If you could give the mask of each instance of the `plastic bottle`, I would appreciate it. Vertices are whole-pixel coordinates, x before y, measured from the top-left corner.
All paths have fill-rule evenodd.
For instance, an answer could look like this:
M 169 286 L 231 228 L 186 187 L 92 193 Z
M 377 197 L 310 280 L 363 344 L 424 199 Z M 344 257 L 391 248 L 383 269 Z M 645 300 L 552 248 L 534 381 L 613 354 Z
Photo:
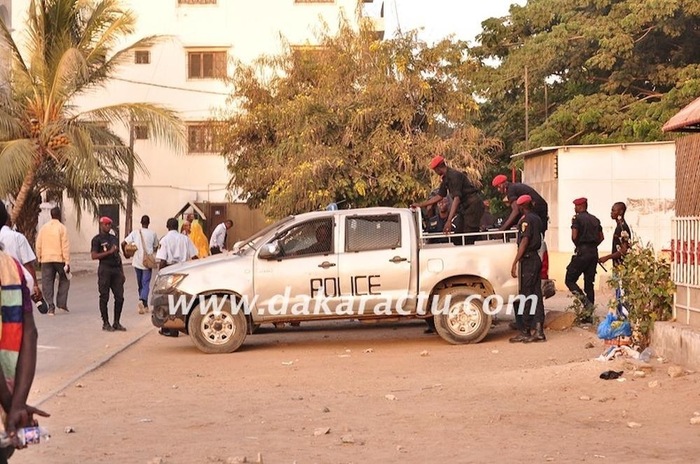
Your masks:
M 643 350 L 639 356 L 639 360 L 645 362 L 649 362 L 651 358 L 654 354 L 652 347 L 648 347 Z
M 37 444 L 44 441 L 47 441 L 50 437 L 47 429 L 39 426 L 32 427 L 27 427 L 17 430 L 17 437 L 21 446 L 32 444 Z M 12 441 L 8 435 L 4 432 L 0 434 L 0 448 L 3 448 L 12 445 Z

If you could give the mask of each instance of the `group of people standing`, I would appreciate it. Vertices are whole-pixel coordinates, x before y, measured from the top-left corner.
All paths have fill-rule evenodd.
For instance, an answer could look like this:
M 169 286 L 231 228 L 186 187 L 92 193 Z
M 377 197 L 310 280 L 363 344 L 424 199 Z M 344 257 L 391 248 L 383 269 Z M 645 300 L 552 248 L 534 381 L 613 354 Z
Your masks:
M 221 227 L 226 231 L 232 227 L 232 221 L 228 220 L 218 226 L 212 235 L 211 241 L 207 241 L 200 222 L 190 215 L 181 227 L 176 218 L 169 218 L 166 222 L 167 233 L 159 240 L 156 233 L 150 229 L 150 217 L 144 214 L 140 221 L 141 227 L 130 232 L 121 243 L 121 253 L 128 258 L 133 257 L 132 262 L 136 276 L 139 301 L 137 307 L 139 314 L 148 313 L 148 299 L 153 271 L 192 259 L 203 258 L 214 252 L 225 250 L 225 232 L 224 240 L 220 242 L 216 230 Z M 118 239 L 112 231 L 113 221 L 108 217 L 100 217 L 100 231 L 91 241 L 91 258 L 99 261 L 98 274 L 99 307 L 104 331 L 126 331 L 120 321 L 124 300 L 124 286 L 125 280 Z M 114 298 L 113 323 L 109 321 L 108 306 L 110 291 Z M 178 336 L 177 331 L 161 329 L 161 335 Z M 209 245 L 216 245 L 216 251 Z
M 542 291 L 542 264 L 540 252 L 548 226 L 548 205 L 545 199 L 533 188 L 525 184 L 508 181 L 507 176 L 501 174 L 493 177 L 492 184 L 505 198 L 506 203 L 510 205 L 511 212 L 498 229 L 502 231 L 517 227 L 517 250 L 511 270 L 512 277 L 519 279 L 520 295 L 537 297 L 534 309 L 532 300 L 527 300 L 523 306 L 516 309 L 516 319 L 514 327 L 520 333 L 509 340 L 514 343 L 545 342 L 546 338 L 544 331 L 544 309 Z M 626 207 L 622 202 L 614 203 L 610 217 L 617 222 L 613 237 L 611 253 L 602 257 L 598 256 L 598 247 L 604 239 L 600 220 L 588 212 L 588 202 L 586 198 L 578 198 L 573 201 L 574 211 L 571 226 L 571 239 L 575 247 L 575 252 L 566 270 L 565 285 L 591 314 L 595 304 L 594 281 L 598 265 L 612 259 L 615 266 L 620 265 L 629 247 L 631 232 L 624 218 Z M 484 201 L 479 189 L 472 184 L 465 173 L 447 166 L 445 158 L 439 155 L 431 159 L 430 167 L 441 179 L 440 186 L 427 201 L 411 204 L 412 209 L 439 205 L 439 217 L 428 220 L 429 226 L 446 234 L 478 232 L 484 212 Z M 584 290 L 580 288 L 577 282 L 583 274 L 584 280 Z M 474 243 L 474 236 L 465 240 L 466 244 Z M 447 200 L 448 194 L 452 200 L 447 213 Z M 433 331 L 429 320 L 427 333 Z

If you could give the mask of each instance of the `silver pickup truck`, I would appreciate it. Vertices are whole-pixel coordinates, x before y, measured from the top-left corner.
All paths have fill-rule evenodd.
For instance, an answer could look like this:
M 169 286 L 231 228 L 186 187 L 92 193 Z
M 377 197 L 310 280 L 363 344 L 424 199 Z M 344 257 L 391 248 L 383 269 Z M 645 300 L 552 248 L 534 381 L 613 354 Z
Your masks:
M 495 309 L 518 292 L 518 281 L 509 274 L 516 249 L 513 231 L 478 235 L 475 245 L 459 245 L 460 236 L 429 236 L 422 233 L 420 213 L 411 209 L 374 208 L 313 212 L 286 217 L 237 245 L 233 251 L 168 267 L 159 272 L 152 294 L 152 321 L 155 326 L 173 329 L 188 333 L 196 346 L 206 353 L 234 352 L 260 324 L 269 323 L 351 319 L 362 321 L 434 316 L 437 333 L 448 342 L 458 344 L 479 342 L 487 335 Z

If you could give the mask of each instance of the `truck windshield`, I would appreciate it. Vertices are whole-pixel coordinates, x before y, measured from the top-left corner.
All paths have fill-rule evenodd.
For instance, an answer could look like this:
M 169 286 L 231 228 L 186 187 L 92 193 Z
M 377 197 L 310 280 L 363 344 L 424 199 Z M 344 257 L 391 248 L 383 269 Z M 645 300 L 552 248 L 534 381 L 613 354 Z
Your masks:
M 248 238 L 242 241 L 237 244 L 236 248 L 239 253 L 244 251 L 245 249 L 249 247 L 257 251 L 260 240 L 267 235 L 271 231 L 277 229 L 288 222 L 294 219 L 294 216 L 288 216 L 262 229 Z

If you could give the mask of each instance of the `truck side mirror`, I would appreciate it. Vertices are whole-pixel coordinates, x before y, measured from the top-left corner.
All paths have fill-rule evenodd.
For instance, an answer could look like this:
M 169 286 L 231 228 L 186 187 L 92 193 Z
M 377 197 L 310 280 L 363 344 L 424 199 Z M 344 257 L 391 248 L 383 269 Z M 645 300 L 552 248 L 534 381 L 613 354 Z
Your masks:
M 275 240 L 266 244 L 260 249 L 259 256 L 260 259 L 273 259 L 277 258 L 280 254 L 280 247 L 278 242 L 279 241 Z

